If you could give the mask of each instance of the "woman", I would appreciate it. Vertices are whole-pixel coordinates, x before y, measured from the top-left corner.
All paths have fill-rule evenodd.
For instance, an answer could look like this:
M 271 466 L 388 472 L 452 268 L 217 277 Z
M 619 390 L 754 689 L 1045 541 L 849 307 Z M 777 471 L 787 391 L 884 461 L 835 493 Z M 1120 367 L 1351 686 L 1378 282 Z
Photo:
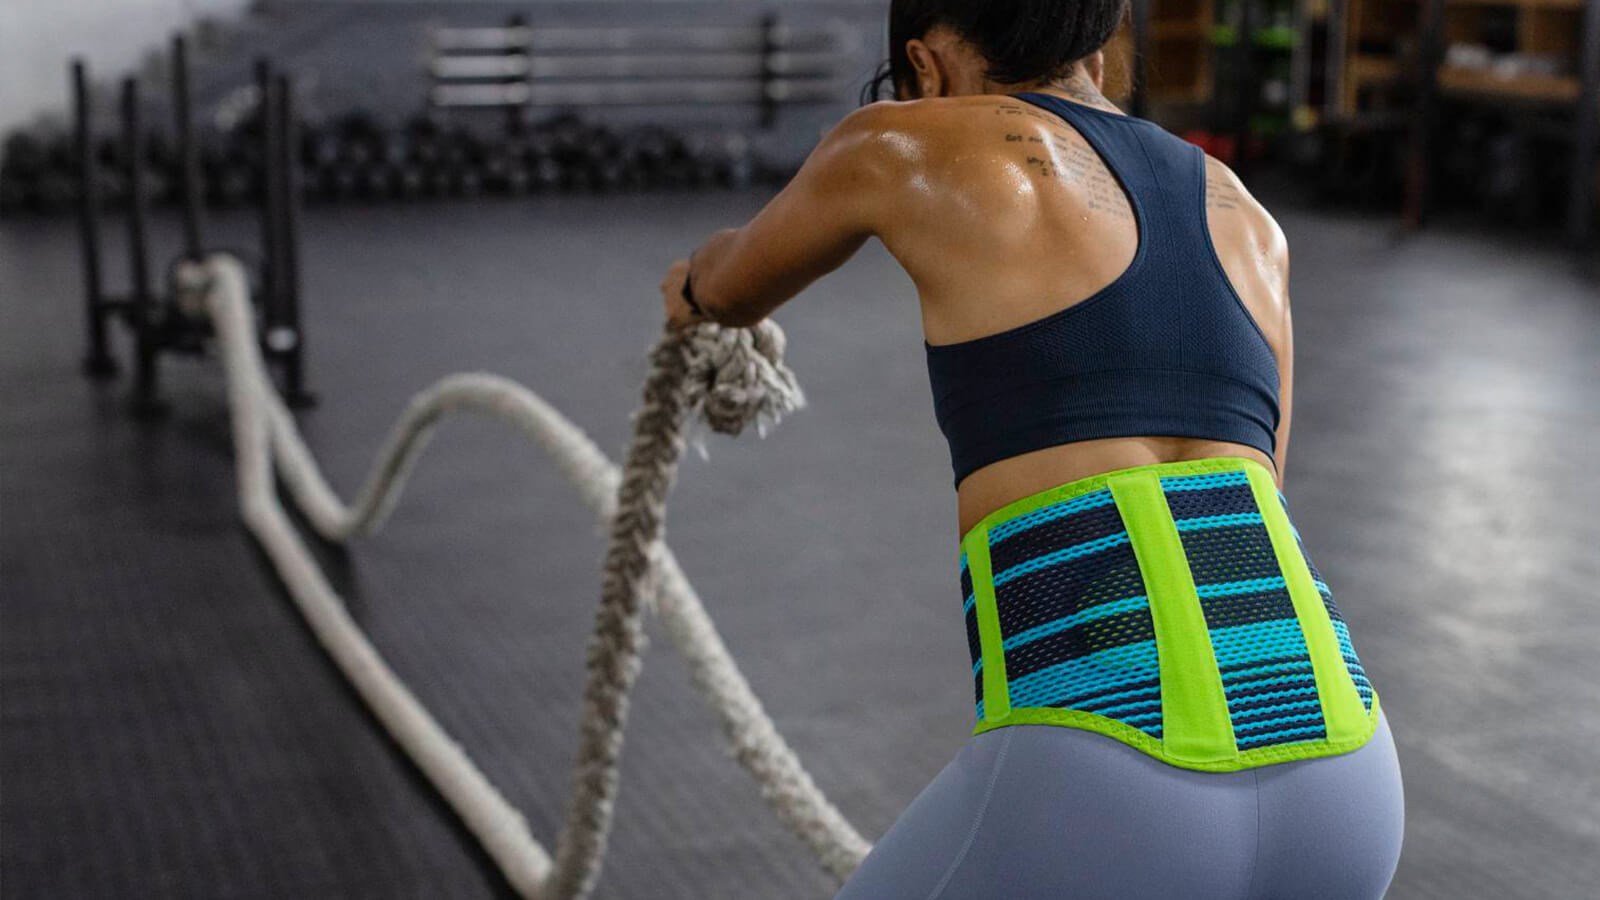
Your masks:
M 839 894 L 839 898 L 1272 898 L 1358 900 L 1382 897 L 1398 860 L 1404 819 L 1400 777 L 1390 733 L 1328 590 L 1298 542 L 1280 492 L 1290 426 L 1292 355 L 1285 238 L 1227 167 L 1148 122 L 1125 116 L 1100 94 L 1103 46 L 1125 14 L 1125 0 L 895 0 L 891 8 L 889 79 L 898 101 L 864 105 L 824 138 L 789 185 L 744 227 L 718 232 L 662 283 L 669 324 L 753 325 L 876 236 L 908 272 L 918 289 L 937 419 L 952 449 L 961 536 L 958 569 L 974 673 L 977 727 L 962 751 L 911 804 Z

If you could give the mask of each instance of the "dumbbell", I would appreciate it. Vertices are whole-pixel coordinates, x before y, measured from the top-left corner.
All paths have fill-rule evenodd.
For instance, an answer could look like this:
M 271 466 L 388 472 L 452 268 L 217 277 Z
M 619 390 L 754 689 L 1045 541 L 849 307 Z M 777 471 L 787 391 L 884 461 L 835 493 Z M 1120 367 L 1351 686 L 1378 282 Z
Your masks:
M 396 172 L 394 168 L 383 162 L 374 162 L 359 169 L 359 192 L 362 197 L 374 201 L 390 200 L 395 194 Z
M 436 164 L 425 169 L 426 188 L 425 193 L 430 196 L 437 197 L 449 196 L 452 191 L 452 176 L 450 171 L 442 165 Z
M 51 168 L 35 179 L 33 190 L 33 208 L 39 212 L 52 215 L 63 212 L 69 208 L 77 196 L 77 185 L 75 177 Z
M 301 159 L 305 165 L 319 170 L 332 166 L 342 158 L 342 140 L 339 135 L 333 132 L 312 126 L 303 130 L 301 136 Z
M 212 171 L 208 177 L 212 184 L 211 194 L 222 207 L 236 207 L 247 203 L 255 195 L 256 189 L 254 174 L 248 167 L 235 163 L 224 165 L 218 169 Z
M 542 190 L 553 190 L 563 186 L 563 170 L 561 165 L 553 158 L 549 156 L 540 156 L 535 159 L 531 169 L 534 188 Z
M 0 216 L 14 215 L 24 210 L 30 199 L 26 184 L 18 178 L 0 170 Z
M 692 162 L 686 158 L 669 158 L 664 161 L 659 170 L 658 182 L 661 186 L 669 188 L 680 188 L 692 185 Z
M 505 179 L 509 166 L 509 160 L 498 151 L 493 150 L 477 165 L 471 167 L 478 175 L 482 185 L 487 192 L 498 193 L 504 189 Z
M 425 171 L 418 165 L 412 162 L 406 162 L 399 167 L 395 179 L 395 192 L 397 197 L 404 200 L 414 200 L 423 196 L 427 189 L 427 179 Z
M 509 163 L 505 176 L 504 189 L 508 195 L 519 196 L 527 193 L 532 189 L 534 179 L 533 174 L 527 166 L 519 161 L 513 161 Z
M 571 114 L 562 114 L 547 122 L 545 128 L 553 142 L 553 155 L 564 162 L 582 155 L 586 147 L 588 130 L 576 116 Z
M 355 170 L 347 166 L 335 164 L 317 169 L 316 176 L 317 194 L 322 199 L 334 202 L 344 202 L 352 198 L 356 193 L 359 181 Z
M 523 143 L 525 150 L 525 158 L 542 157 L 549 158 L 555 156 L 556 144 L 555 136 L 547 130 L 538 130 L 527 135 Z
M 147 194 L 153 203 L 165 203 L 175 199 L 178 162 L 173 148 L 164 132 L 152 131 L 146 137 L 145 143 L 147 167 L 160 177 L 160 190 L 158 191 L 153 182 Z
M 30 179 L 39 177 L 48 167 L 48 159 L 43 143 L 31 134 L 19 131 L 8 137 L 5 142 L 3 152 L 0 156 L 0 171 L 5 171 L 20 179 Z
M 606 191 L 614 191 L 624 186 L 626 175 L 626 168 L 620 160 L 615 158 L 603 158 L 595 161 L 590 167 L 593 181 L 592 186 L 595 190 Z
M 402 132 L 389 132 L 382 137 L 379 142 L 379 154 L 384 163 L 391 166 L 399 166 L 411 159 L 412 149 L 412 143 L 410 137 Z

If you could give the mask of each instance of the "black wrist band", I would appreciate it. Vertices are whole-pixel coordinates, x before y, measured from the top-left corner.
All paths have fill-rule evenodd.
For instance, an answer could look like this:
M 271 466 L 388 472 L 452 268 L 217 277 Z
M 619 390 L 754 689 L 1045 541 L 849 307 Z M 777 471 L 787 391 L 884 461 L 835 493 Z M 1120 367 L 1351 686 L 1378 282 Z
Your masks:
M 695 314 L 704 319 L 710 319 L 706 312 L 694 298 L 691 287 L 690 273 L 686 272 L 681 294 L 682 297 L 685 302 Z

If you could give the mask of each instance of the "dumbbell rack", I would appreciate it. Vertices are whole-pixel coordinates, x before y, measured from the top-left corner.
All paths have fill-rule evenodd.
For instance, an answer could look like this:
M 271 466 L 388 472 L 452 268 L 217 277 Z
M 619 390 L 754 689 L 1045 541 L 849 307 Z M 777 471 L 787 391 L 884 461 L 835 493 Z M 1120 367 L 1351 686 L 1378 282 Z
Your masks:
M 93 378 L 113 378 L 120 368 L 110 349 L 109 322 L 119 318 L 131 329 L 135 344 L 134 409 L 141 415 L 159 415 L 165 408 L 158 395 L 158 365 L 163 353 L 203 354 L 211 336 L 211 325 L 202 311 L 186 307 L 177 276 L 179 265 L 205 256 L 202 215 L 204 192 L 194 117 L 186 40 L 180 35 L 173 38 L 171 49 L 172 104 L 180 166 L 179 186 L 182 209 L 182 251 L 166 269 L 163 287 L 153 290 L 147 231 L 149 200 L 144 183 L 146 147 L 139 82 L 133 77 L 122 80 L 120 99 L 121 152 L 126 188 L 126 217 L 131 287 L 125 296 L 109 296 L 103 286 L 99 229 L 100 201 L 91 119 L 88 67 L 82 59 L 74 59 L 71 66 L 80 231 L 84 275 L 88 349 L 83 370 Z M 257 114 L 263 161 L 258 189 L 262 230 L 261 262 L 252 290 L 260 319 L 264 357 L 279 368 L 285 398 L 296 407 L 310 406 L 315 399 L 304 387 L 304 336 L 299 307 L 297 220 L 300 194 L 294 157 L 294 106 L 290 81 L 263 59 L 256 62 Z

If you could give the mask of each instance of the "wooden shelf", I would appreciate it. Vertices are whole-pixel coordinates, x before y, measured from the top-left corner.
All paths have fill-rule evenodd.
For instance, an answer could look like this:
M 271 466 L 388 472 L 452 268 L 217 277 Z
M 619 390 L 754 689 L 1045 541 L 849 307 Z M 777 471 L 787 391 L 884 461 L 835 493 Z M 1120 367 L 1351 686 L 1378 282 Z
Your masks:
M 1427 0 L 1344 0 L 1342 22 L 1328 24 L 1342 38 L 1342 56 L 1330 55 L 1328 81 L 1339 86 L 1328 107 L 1331 113 L 1352 123 L 1375 114 L 1410 116 L 1413 148 L 1407 166 L 1406 213 L 1409 223 L 1419 224 L 1427 214 L 1427 173 L 1432 165 L 1426 134 L 1440 113 L 1431 100 L 1437 95 L 1453 99 L 1451 106 L 1476 106 L 1490 111 L 1517 106 L 1572 113 L 1568 130 L 1572 145 L 1568 233 L 1579 241 L 1589 234 L 1590 202 L 1586 186 L 1595 179 L 1593 164 L 1596 153 L 1595 115 L 1600 104 L 1595 85 L 1577 74 L 1600 64 L 1595 55 L 1600 53 L 1600 0 L 1444 0 L 1436 7 Z M 1489 54 L 1483 67 L 1450 63 L 1451 46 L 1475 47 L 1476 52 L 1454 57 L 1469 63 L 1473 55 Z M 1494 61 L 1540 60 L 1547 72 L 1523 71 Z M 1412 70 L 1422 59 L 1439 60 L 1432 74 Z M 1440 44 L 1431 47 L 1429 25 L 1437 25 Z M 1443 21 L 1428 22 L 1436 8 Z
M 1150 12 L 1147 59 L 1143 61 L 1148 82 L 1148 98 L 1154 102 L 1176 105 L 1203 104 L 1212 97 L 1211 33 L 1215 17 L 1215 0 L 1150 0 Z M 1117 100 L 1126 99 L 1131 93 L 1132 41 L 1128 23 L 1124 22 L 1107 49 L 1107 96 Z
M 1353 54 L 1348 59 L 1348 72 L 1351 79 L 1363 83 L 1368 83 L 1393 80 L 1401 76 L 1401 68 L 1397 60 L 1390 56 L 1382 56 L 1370 54 Z
M 1152 88 L 1150 96 L 1153 101 L 1161 103 L 1178 104 L 1201 104 L 1209 100 L 1211 96 L 1211 90 L 1210 85 L 1198 85 L 1194 86 L 1159 88 Z
M 1512 98 L 1568 104 L 1576 102 L 1580 91 L 1580 82 L 1576 77 L 1555 75 L 1523 74 L 1507 77 L 1497 75 L 1491 71 L 1458 66 L 1446 66 L 1440 68 L 1438 74 L 1439 87 L 1443 92 Z
M 1575 59 L 1579 51 L 1578 41 L 1582 12 L 1589 0 L 1444 0 L 1446 23 L 1444 39 L 1447 47 L 1451 42 L 1475 43 L 1489 9 L 1513 10 L 1516 15 L 1516 53 Z M 1418 40 L 1420 0 L 1352 0 L 1347 9 L 1349 33 L 1343 69 L 1343 89 L 1340 111 L 1351 116 L 1362 106 L 1361 90 L 1405 77 L 1399 59 L 1358 50 L 1362 41 L 1373 34 L 1386 43 Z M 1509 98 L 1555 104 L 1575 102 L 1581 91 L 1579 80 L 1571 75 L 1523 74 L 1505 77 L 1491 70 L 1445 64 L 1438 71 L 1439 90 L 1451 95 L 1497 99 Z
M 1209 23 L 1198 20 L 1157 20 L 1151 22 L 1150 31 L 1151 38 L 1156 41 L 1171 40 L 1201 40 L 1208 37 L 1211 27 Z
M 1446 0 L 1446 7 L 1502 7 L 1528 9 L 1582 10 L 1585 0 Z

